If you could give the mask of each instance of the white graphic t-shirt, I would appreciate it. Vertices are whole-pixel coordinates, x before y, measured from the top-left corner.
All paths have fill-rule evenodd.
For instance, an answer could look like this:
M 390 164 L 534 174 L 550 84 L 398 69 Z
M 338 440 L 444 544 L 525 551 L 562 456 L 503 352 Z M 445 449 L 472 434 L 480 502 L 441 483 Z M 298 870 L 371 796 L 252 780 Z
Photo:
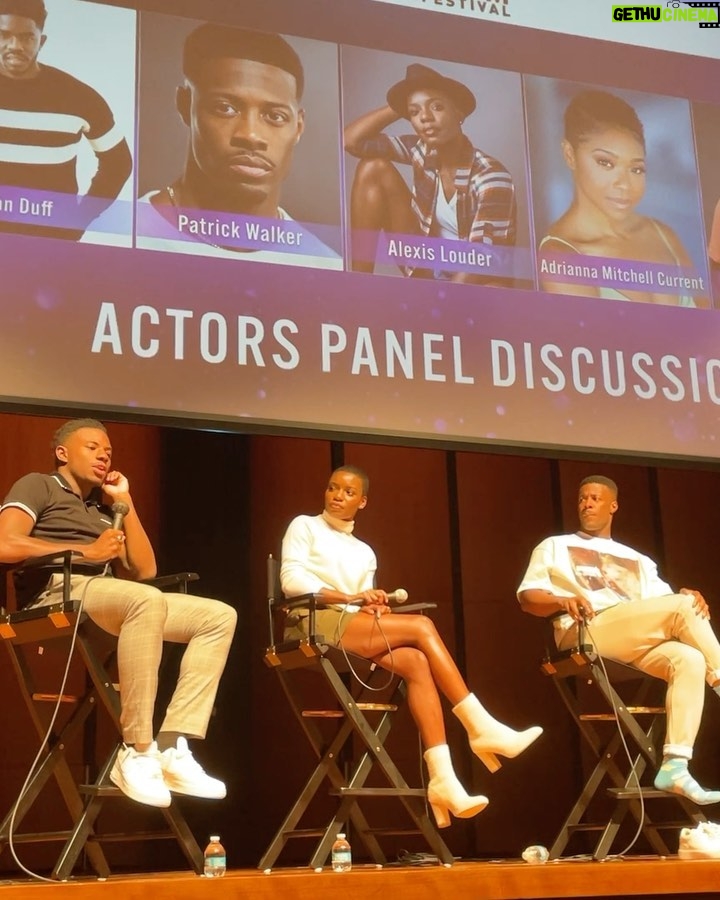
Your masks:
M 564 597 L 580 596 L 589 602 L 596 613 L 620 603 L 672 594 L 672 588 L 658 576 L 656 562 L 630 547 L 608 538 L 584 537 L 577 533 L 550 537 L 544 540 L 534 549 L 526 573 L 517 592 L 534 589 L 546 590 L 557 596 Z M 570 616 L 563 616 L 555 622 L 562 630 L 574 624 Z

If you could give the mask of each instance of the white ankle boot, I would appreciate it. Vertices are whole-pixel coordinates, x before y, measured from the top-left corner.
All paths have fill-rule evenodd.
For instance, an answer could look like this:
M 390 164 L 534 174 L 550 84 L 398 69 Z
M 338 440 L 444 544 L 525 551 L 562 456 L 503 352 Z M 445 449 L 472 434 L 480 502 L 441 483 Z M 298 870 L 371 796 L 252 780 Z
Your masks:
M 430 777 L 427 792 L 429 802 L 439 828 L 449 827 L 450 823 L 450 813 L 459 818 L 469 818 L 483 810 L 490 801 L 483 795 L 472 796 L 468 795 L 456 776 L 453 769 L 448 744 L 442 744 L 425 750 L 424 757 Z
M 542 734 L 543 728 L 535 726 L 522 731 L 516 731 L 500 722 L 490 715 L 474 694 L 470 694 L 453 708 L 453 713 L 457 716 L 468 733 L 471 748 L 475 754 L 491 772 L 497 771 L 501 765 L 496 753 L 512 759 L 521 753 Z

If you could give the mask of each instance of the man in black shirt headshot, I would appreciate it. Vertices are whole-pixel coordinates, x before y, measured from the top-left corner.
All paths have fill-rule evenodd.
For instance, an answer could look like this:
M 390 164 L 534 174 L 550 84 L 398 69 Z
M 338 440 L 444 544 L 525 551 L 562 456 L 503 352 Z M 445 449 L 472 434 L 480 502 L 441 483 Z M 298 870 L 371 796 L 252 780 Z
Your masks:
M 302 101 L 306 74 L 297 52 L 281 35 L 205 22 L 189 33 L 183 42 L 183 81 L 175 95 L 175 105 L 187 132 L 187 149 L 181 173 L 138 198 L 137 247 L 263 262 L 341 269 L 341 255 L 296 218 L 296 210 L 286 210 L 282 199 L 284 185 L 293 168 L 296 148 L 305 131 L 305 111 Z M 243 217 L 254 217 L 261 221 L 246 222 Z M 144 146 L 156 151 L 156 142 Z M 141 161 L 144 136 L 141 129 Z
M 131 172 L 132 162 L 127 142 L 118 129 L 112 111 L 103 97 L 91 87 L 68 73 L 39 62 L 38 57 L 47 39 L 44 30 L 47 13 L 43 0 L 0 0 L 0 200 L 0 230 L 79 239 L 89 224 L 115 200 Z M 88 142 L 97 159 L 97 169 L 86 193 L 80 196 L 77 175 L 77 159 L 84 140 Z M 18 188 L 28 192 L 20 198 L 17 191 L 6 191 L 6 197 L 1 196 L 2 188 Z M 67 197 L 70 204 L 59 203 Z

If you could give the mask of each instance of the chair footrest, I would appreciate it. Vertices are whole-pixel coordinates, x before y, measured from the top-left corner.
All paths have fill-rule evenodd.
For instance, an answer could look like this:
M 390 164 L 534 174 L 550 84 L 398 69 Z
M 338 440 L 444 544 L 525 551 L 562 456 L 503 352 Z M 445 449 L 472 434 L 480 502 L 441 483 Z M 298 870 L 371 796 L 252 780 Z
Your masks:
M 177 840 L 176 835 L 170 831 L 136 831 L 134 830 L 130 832 L 96 833 L 89 836 L 88 842 L 105 843 L 124 843 L 149 840 Z
M 629 706 L 624 708 L 627 713 L 631 715 L 665 715 L 667 710 L 663 707 L 635 706 Z M 578 717 L 583 721 L 616 721 L 617 718 L 612 712 L 606 713 L 584 713 Z
M 106 798 L 111 797 L 122 797 L 127 796 L 118 787 L 113 784 L 79 784 L 78 791 L 83 795 Z
M 680 795 L 671 793 L 666 791 L 662 791 L 650 786 L 642 787 L 640 791 L 636 788 L 607 788 L 607 794 L 620 801 L 626 801 L 639 799 L 641 795 L 643 799 L 677 799 Z
M 73 832 L 69 830 L 64 831 L 42 832 L 13 833 L 13 843 L 26 843 L 60 841 L 65 842 L 72 836 Z M 3 836 L 2 841 L 3 845 L 7 840 L 7 836 Z
M 64 703 L 77 703 L 79 699 L 76 695 L 44 693 L 33 693 L 31 696 L 33 701 L 38 702 L 50 702 L 55 703 L 59 702 Z
M 365 712 L 396 712 L 398 708 L 397 704 L 366 702 L 359 702 L 355 704 L 358 710 Z M 313 710 L 307 709 L 302 710 L 302 716 L 306 718 L 343 718 L 346 714 L 343 710 L 333 709 L 317 709 Z
M 362 711 L 374 711 L 393 712 L 397 711 L 398 707 L 396 704 L 371 702 L 357 702 L 356 707 Z
M 361 833 L 379 836 L 410 836 L 423 834 L 418 828 L 369 827 Z
M 376 788 L 372 787 L 362 788 L 343 788 L 329 790 L 330 795 L 348 797 L 399 797 L 403 796 L 410 797 L 426 797 L 426 791 L 418 788 Z
M 301 838 L 320 837 L 324 836 L 326 832 L 326 828 L 311 828 L 295 829 L 282 832 L 283 838 L 287 839 L 292 838 Z

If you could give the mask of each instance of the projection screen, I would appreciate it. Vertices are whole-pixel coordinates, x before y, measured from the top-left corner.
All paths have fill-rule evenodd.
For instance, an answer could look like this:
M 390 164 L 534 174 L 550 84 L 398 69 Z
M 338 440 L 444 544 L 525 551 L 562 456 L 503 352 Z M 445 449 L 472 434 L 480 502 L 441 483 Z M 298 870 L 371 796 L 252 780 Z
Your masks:
M 717 4 L 671 2 L 645 7 L 567 0 L 297 0 L 92 3 L 85 0 L 45 0 L 46 22 L 0 2 L 0 250 L 2 261 L 0 399 L 5 410 L 75 408 L 145 419 L 253 431 L 353 435 L 431 444 L 582 451 L 714 461 L 720 457 L 720 34 Z

